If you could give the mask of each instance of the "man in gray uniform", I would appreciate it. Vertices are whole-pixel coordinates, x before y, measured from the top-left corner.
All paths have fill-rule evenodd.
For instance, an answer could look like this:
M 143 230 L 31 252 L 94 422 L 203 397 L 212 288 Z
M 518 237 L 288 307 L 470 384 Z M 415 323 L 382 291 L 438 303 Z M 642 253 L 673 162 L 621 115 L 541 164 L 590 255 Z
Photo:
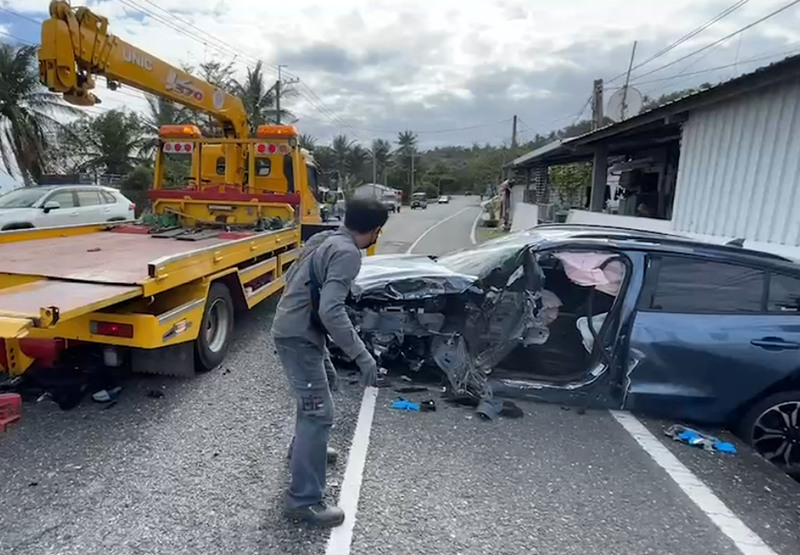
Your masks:
M 345 304 L 352 283 L 361 268 L 361 250 L 376 243 L 382 227 L 388 219 L 388 210 L 375 199 L 351 200 L 347 205 L 343 226 L 336 231 L 321 232 L 310 238 L 298 259 L 287 272 L 285 288 L 277 307 L 272 329 L 277 351 L 297 403 L 295 435 L 290 448 L 291 485 L 286 495 L 286 513 L 288 517 L 327 527 L 339 526 L 344 520 L 344 513 L 340 508 L 327 506 L 323 500 L 326 478 L 326 464 L 336 459 L 336 452 L 327 448 L 333 419 L 333 406 L 327 374 L 335 374 L 326 345 L 327 336 L 359 366 L 364 386 L 376 385 L 378 377 L 378 365 L 355 331 L 345 309 Z

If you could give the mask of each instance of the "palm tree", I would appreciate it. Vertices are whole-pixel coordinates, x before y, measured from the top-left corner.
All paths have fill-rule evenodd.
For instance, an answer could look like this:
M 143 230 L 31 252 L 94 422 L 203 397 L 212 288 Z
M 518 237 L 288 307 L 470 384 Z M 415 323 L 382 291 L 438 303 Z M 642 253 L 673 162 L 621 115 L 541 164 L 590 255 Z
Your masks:
M 414 157 L 416 156 L 418 139 L 416 133 L 406 130 L 398 133 L 397 142 L 399 146 L 397 153 L 400 165 L 406 168 L 408 177 L 407 184 L 407 191 L 409 194 L 412 192 L 414 179 L 412 175 L 414 164 Z
M 352 181 L 361 180 L 367 168 L 367 161 L 371 155 L 365 148 L 355 143 L 350 150 L 346 157 L 348 171 Z
M 6 172 L 11 175 L 16 167 L 26 185 L 30 185 L 39 178 L 44 171 L 48 148 L 62 123 L 55 118 L 80 113 L 78 109 L 66 105 L 54 94 L 48 92 L 40 85 L 38 76 L 36 46 L 15 46 L 0 43 L 0 157 Z
M 114 109 L 92 118 L 81 120 L 75 124 L 80 130 L 79 134 L 83 139 L 80 153 L 83 159 L 78 168 L 82 171 L 120 175 L 126 175 L 138 164 L 143 161 L 143 153 L 147 150 L 148 142 L 141 120 L 135 113 L 125 113 Z
M 143 131 L 146 136 L 143 155 L 144 154 L 148 157 L 152 157 L 154 149 L 158 147 L 158 133 L 161 126 L 173 124 L 184 124 L 191 123 L 193 118 L 191 112 L 186 108 L 164 98 L 150 95 L 146 95 L 149 110 L 149 114 L 142 119 Z
M 351 152 L 356 142 L 352 140 L 343 134 L 334 137 L 331 145 L 331 149 L 333 153 L 334 164 L 334 168 L 338 173 L 339 185 L 346 183 L 350 167 L 349 167 Z
M 312 152 L 316 149 L 317 145 L 316 138 L 309 134 L 303 133 L 299 134 L 298 142 L 300 147 Z
M 265 86 L 262 62 L 258 61 L 253 69 L 248 68 L 244 82 L 235 84 L 235 93 L 241 98 L 248 116 L 249 122 L 253 132 L 260 124 L 275 123 L 279 120 L 276 104 L 275 89 L 274 85 L 268 88 Z M 295 95 L 294 88 L 284 85 L 281 91 L 281 100 Z M 280 121 L 286 121 L 294 118 L 290 111 L 281 108 L 280 113 Z
M 382 183 L 385 183 L 385 173 L 391 162 L 391 144 L 389 141 L 382 139 L 375 139 L 372 143 L 371 151 L 376 168 L 377 180 Z

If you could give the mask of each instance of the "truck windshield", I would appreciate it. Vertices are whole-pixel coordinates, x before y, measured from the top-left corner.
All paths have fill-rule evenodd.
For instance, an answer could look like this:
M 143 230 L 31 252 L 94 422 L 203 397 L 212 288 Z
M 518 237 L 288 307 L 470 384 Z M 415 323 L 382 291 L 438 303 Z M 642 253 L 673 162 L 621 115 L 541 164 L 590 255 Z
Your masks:
M 4 195 L 0 196 L 0 208 L 30 208 L 47 192 L 40 189 L 33 189 L 19 188 Z

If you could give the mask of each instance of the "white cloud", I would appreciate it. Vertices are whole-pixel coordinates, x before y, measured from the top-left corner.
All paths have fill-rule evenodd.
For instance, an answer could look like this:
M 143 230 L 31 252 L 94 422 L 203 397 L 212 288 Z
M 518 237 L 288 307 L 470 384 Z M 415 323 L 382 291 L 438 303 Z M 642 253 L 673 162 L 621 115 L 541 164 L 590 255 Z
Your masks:
M 467 3 L 462 0 L 296 0 L 292 2 L 253 0 L 153 0 L 130 1 L 180 26 L 180 33 L 118 0 L 88 1 L 94 12 L 109 17 L 111 33 L 171 63 L 197 63 L 215 56 L 228 60 L 237 51 L 239 72 L 258 58 L 270 66 L 273 79 L 276 63 L 288 63 L 288 74 L 299 76 L 313 91 L 285 103 L 301 117 L 300 128 L 324 140 L 341 131 L 365 141 L 407 128 L 419 131 L 423 146 L 448 143 L 495 142 L 505 139 L 510 131 L 503 124 L 449 133 L 428 132 L 508 119 L 515 112 L 525 123 L 526 133 L 543 132 L 572 122 L 589 94 L 593 77 L 611 77 L 625 70 L 632 41 L 640 40 L 637 59 L 641 61 L 731 5 L 731 0 L 568 0 L 501 0 Z M 643 93 L 661 94 L 671 89 L 732 77 L 731 73 L 756 69 L 747 59 L 766 53 L 783 53 L 799 47 L 800 5 L 720 46 L 690 69 L 694 71 L 742 61 L 736 68 L 643 86 Z M 723 36 L 783 5 L 786 0 L 760 0 L 750 3 L 634 75 L 684 55 Z M 99 90 L 105 108 L 145 109 L 144 101 L 137 94 Z M 47 1 L 6 0 L 7 7 L 43 18 Z M 643 80 L 673 76 L 690 63 L 691 59 Z M 215 44 L 224 41 L 224 55 Z M 173 14 L 168 16 L 155 5 Z

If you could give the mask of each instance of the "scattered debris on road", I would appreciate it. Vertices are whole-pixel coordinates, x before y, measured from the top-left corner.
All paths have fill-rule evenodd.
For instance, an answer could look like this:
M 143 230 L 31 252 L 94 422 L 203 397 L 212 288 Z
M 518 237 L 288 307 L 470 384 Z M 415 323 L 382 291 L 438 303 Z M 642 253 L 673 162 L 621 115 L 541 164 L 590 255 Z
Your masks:
M 722 441 L 715 437 L 681 425 L 673 425 L 663 431 L 666 435 L 677 441 L 693 446 L 702 447 L 704 450 L 721 452 L 725 453 L 736 454 L 737 450 L 733 443 Z

